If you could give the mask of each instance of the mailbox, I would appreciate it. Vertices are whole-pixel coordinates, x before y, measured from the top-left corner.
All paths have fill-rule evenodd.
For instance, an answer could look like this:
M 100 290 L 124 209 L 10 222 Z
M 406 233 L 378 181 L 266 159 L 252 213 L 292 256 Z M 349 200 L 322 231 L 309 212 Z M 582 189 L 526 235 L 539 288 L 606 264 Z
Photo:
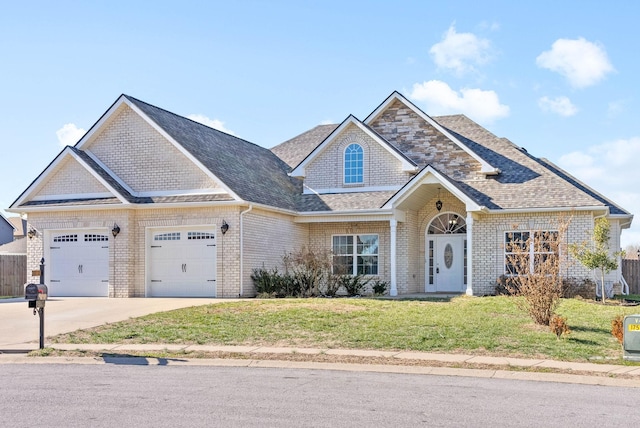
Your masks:
M 44 307 L 45 302 L 48 297 L 48 287 L 43 284 L 27 284 L 25 287 L 25 299 L 28 300 L 28 308 L 39 308 Z
M 625 316 L 623 324 L 623 347 L 624 351 L 623 358 L 630 361 L 640 361 L 640 314 L 631 315 Z
M 28 284 L 26 285 L 25 286 L 25 299 L 30 301 L 34 301 L 38 299 L 38 284 Z
M 48 287 L 44 284 L 38 284 L 37 287 L 38 287 L 38 291 L 37 300 L 39 301 L 43 301 L 47 300 L 48 296 Z

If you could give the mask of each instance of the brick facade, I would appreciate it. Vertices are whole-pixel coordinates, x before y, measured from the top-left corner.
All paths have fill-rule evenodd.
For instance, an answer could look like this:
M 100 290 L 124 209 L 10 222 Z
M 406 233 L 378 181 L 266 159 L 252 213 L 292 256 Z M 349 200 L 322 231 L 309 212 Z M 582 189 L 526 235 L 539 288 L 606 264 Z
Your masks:
M 135 192 L 195 190 L 200 189 L 213 189 L 219 186 L 170 142 L 129 107 L 123 105 L 120 110 L 106 127 L 85 150 L 94 155 Z
M 305 185 L 312 189 L 332 189 L 366 187 L 395 186 L 399 187 L 407 182 L 410 175 L 402 170 L 402 163 L 386 149 L 355 125 L 350 125 L 321 153 L 306 167 Z M 344 154 L 346 147 L 353 143 L 359 144 L 363 148 L 364 154 L 364 182 L 360 184 L 344 184 Z
M 319 209 L 311 205 L 298 209 L 295 201 L 309 197 L 285 193 L 294 188 L 284 170 L 277 171 L 291 187 L 283 189 L 277 186 L 271 197 L 289 202 L 280 206 L 269 202 L 249 203 L 246 190 L 260 189 L 261 195 L 270 190 L 262 178 L 274 178 L 262 163 L 241 172 L 225 170 L 227 179 L 246 192 L 241 198 L 162 201 L 158 204 L 97 200 L 83 205 L 77 202 L 81 195 L 104 194 L 110 191 L 83 164 L 70 157 L 63 159 L 29 197 L 38 204 L 25 205 L 29 224 L 39 232 L 28 244 L 28 282 L 37 282 L 30 274 L 38 268 L 42 257 L 48 258 L 50 238 L 55 231 L 100 230 L 109 236 L 109 297 L 145 297 L 149 283 L 149 246 L 153 231 L 192 227 L 212 227 L 216 236 L 216 297 L 254 297 L 256 292 L 250 276 L 254 268 L 282 268 L 282 256 L 305 247 L 320 251 L 331 251 L 333 235 L 378 234 L 378 279 L 392 283 L 392 224 L 396 224 L 395 277 L 398 294 L 424 293 L 427 275 L 427 229 L 437 215 L 449 213 L 474 222 L 467 227 L 467 257 L 471 266 L 469 278 L 474 295 L 493 294 L 496 279 L 504 273 L 504 234 L 514 230 L 556 230 L 559 217 L 571 218 L 565 243 L 580 242 L 588 238 L 596 217 L 605 210 L 583 194 L 593 211 L 567 210 L 559 213 L 548 207 L 527 212 L 518 203 L 526 197 L 528 202 L 539 200 L 526 192 L 519 194 L 516 186 L 547 174 L 538 161 L 522 166 L 529 158 L 518 151 L 518 162 L 509 159 L 508 168 L 521 168 L 520 175 L 487 177 L 482 174 L 480 162 L 436 127 L 398 97 L 370 123 L 361 126 L 351 122 L 306 164 L 304 181 L 308 189 L 335 194 L 344 191 L 347 195 L 336 210 L 330 203 Z M 122 103 L 107 116 L 97 133 L 83 142 L 82 149 L 107 168 L 100 173 L 113 175 L 135 193 L 169 195 L 216 194 L 223 191 L 223 183 L 216 183 L 214 170 L 209 174 L 183 150 L 127 103 Z M 364 150 L 364 183 L 344 184 L 344 153 L 347 145 L 358 143 Z M 575 279 L 593 278 L 593 273 L 567 257 L 561 274 Z M 611 249 L 619 250 L 622 220 L 612 218 Z M 489 191 L 502 185 L 502 203 L 515 201 L 514 206 L 505 209 L 478 188 Z M 402 162 L 393 150 L 399 150 L 421 168 L 430 165 L 418 174 L 402 170 L 411 162 Z M 253 144 L 242 141 L 253 147 L 246 158 L 253 162 L 267 159 L 266 165 L 278 165 L 278 158 L 261 158 Z M 69 207 L 52 200 L 47 207 L 41 199 L 69 195 Z M 405 199 L 389 209 L 389 199 L 397 189 Z M 485 150 L 484 155 L 500 162 L 502 154 Z M 249 189 L 246 178 L 259 169 L 260 173 Z M 618 282 L 620 275 L 620 269 L 607 276 L 607 281 Z M 114 223 L 120 227 L 120 233 L 115 239 L 110 234 Z M 223 220 L 230 226 L 225 235 L 219 231 Z M 198 159 L 205 160 L 220 152 L 212 150 Z M 367 125 L 387 141 L 364 131 Z M 557 186 L 542 179 L 544 185 L 562 193 Z M 237 163 L 238 158 L 229 157 L 226 166 Z M 472 185 L 482 182 L 489 186 L 476 188 Z M 198 136 L 209 131 L 197 128 Z M 436 208 L 438 198 L 442 203 L 441 211 Z
M 74 159 L 67 159 L 58 166 L 57 171 L 43 185 L 36 194 L 36 197 L 41 197 L 76 194 L 75 195 L 108 193 L 110 191 Z

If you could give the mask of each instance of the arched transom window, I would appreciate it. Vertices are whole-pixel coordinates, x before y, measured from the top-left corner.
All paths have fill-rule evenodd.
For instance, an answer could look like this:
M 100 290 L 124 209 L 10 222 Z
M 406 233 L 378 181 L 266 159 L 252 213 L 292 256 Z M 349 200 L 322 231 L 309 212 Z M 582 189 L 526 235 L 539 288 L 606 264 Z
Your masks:
M 442 213 L 433 219 L 430 223 L 427 234 L 466 234 L 466 222 L 464 218 L 455 213 Z
M 346 147 L 344 154 L 344 184 L 354 184 L 363 183 L 363 161 L 364 155 L 362 147 L 358 144 L 353 143 Z

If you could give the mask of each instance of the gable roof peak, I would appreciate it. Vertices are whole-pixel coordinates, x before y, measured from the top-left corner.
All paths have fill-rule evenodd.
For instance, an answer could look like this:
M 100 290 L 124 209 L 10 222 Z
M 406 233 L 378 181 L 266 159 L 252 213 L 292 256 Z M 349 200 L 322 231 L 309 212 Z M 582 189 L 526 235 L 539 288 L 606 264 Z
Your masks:
M 353 114 L 349 114 L 345 120 L 339 125 L 318 145 L 296 166 L 292 170 L 289 175 L 293 177 L 303 177 L 306 175 L 305 168 L 309 163 L 321 153 L 349 126 L 355 126 L 383 147 L 401 162 L 403 170 L 413 172 L 417 171 L 417 165 L 408 157 L 405 154 L 398 150 L 369 126 L 358 119 Z
M 368 126 L 381 116 L 389 107 L 392 103 L 396 101 L 400 102 L 446 137 L 452 142 L 480 163 L 481 167 L 481 173 L 488 175 L 496 175 L 500 174 L 500 170 L 492 165 L 460 140 L 457 136 L 453 135 L 450 131 L 435 120 L 397 91 L 394 91 L 364 120 L 364 124 Z

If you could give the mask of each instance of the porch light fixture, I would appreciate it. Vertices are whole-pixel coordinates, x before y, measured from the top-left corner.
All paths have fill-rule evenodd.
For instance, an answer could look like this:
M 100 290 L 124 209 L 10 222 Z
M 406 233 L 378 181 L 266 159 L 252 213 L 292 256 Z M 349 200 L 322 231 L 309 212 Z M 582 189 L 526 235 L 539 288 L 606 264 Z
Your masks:
M 115 222 L 111 232 L 114 238 L 119 234 L 121 230 L 119 226 L 118 226 Z
M 435 204 L 436 207 L 438 211 L 441 211 L 443 204 L 441 200 L 440 199 L 440 188 L 438 188 L 438 199 Z
M 223 220 L 222 223 L 221 228 L 220 228 L 223 235 L 229 230 L 229 226 L 225 220 Z
M 34 228 L 30 228 L 28 232 L 27 233 L 28 238 L 30 239 L 34 238 L 37 234 L 36 230 Z

